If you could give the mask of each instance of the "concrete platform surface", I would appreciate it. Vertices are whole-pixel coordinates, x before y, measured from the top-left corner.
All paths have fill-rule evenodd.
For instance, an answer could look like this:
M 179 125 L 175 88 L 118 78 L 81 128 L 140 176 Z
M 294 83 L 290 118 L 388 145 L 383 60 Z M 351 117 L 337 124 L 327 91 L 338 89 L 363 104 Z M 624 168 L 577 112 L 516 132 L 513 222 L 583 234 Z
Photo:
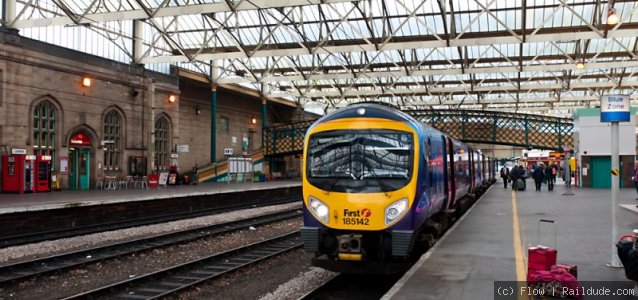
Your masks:
M 612 248 L 611 228 L 611 190 L 573 188 L 574 196 L 563 196 L 564 186 L 560 180 L 554 190 L 549 193 L 545 185 L 541 191 L 530 190 L 530 181 L 526 191 L 512 192 L 510 188 L 504 189 L 500 179 L 455 226 L 407 272 L 382 299 L 494 299 L 494 281 L 524 281 L 526 277 L 527 247 L 538 244 L 538 224 L 540 219 L 556 220 L 558 240 L 556 247 L 558 251 L 558 263 L 574 264 L 578 266 L 578 281 L 622 281 L 633 287 L 626 278 L 622 268 L 610 268 L 605 265 L 610 261 Z M 633 228 L 638 228 L 638 218 L 633 211 L 617 208 L 618 233 L 631 233 Z M 541 244 L 554 247 L 554 230 L 551 224 L 543 223 L 541 229 Z M 621 189 L 619 204 L 638 205 L 635 199 L 636 193 L 635 189 Z
M 85 191 L 74 191 L 68 190 L 43 193 L 13 194 L 6 193 L 0 194 L 0 214 L 61 208 L 75 206 L 84 206 L 108 204 L 124 202 L 141 201 L 172 198 L 239 192 L 251 190 L 265 190 L 290 187 L 301 187 L 301 180 L 280 180 L 276 181 L 262 182 L 228 183 L 221 182 L 213 183 L 204 183 L 197 185 L 188 185 L 174 186 L 146 189 L 89 190 Z

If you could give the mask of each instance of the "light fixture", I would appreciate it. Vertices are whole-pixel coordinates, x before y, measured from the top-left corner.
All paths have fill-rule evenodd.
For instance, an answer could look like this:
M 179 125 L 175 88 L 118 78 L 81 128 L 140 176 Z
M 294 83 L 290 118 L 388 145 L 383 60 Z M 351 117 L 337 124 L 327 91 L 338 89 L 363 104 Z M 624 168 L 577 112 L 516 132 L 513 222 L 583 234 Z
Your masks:
M 616 13 L 616 9 L 615 8 L 611 8 L 609 11 L 607 18 L 606 24 L 609 25 L 615 25 L 619 23 L 619 19 Z
M 257 119 L 254 117 L 252 117 L 251 122 L 252 124 L 256 124 L 257 123 Z
M 177 96 L 172 94 L 170 95 L 169 96 L 168 100 L 170 103 L 174 103 L 175 102 L 177 97 L 175 97 Z
M 583 60 L 578 60 L 580 61 L 577 61 L 576 65 L 576 69 L 579 70 L 583 70 L 585 68 L 585 64 Z
M 85 87 L 90 87 L 92 83 L 92 82 L 91 78 L 87 77 L 84 77 L 82 81 L 82 85 Z
M 200 115 L 201 111 L 198 107 L 195 112 L 196 112 L 197 115 Z

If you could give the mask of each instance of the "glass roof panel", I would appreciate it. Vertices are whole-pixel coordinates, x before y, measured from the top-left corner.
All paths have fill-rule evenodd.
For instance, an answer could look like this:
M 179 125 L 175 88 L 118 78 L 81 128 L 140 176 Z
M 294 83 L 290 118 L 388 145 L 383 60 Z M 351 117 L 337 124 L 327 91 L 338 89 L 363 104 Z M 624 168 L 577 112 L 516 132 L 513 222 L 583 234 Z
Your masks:
M 624 25 L 616 31 L 603 32 L 593 17 L 597 2 L 589 0 L 525 0 L 526 10 L 522 8 L 524 0 L 492 1 L 475 1 L 453 0 L 449 1 L 383 0 L 327 3 L 289 7 L 285 2 L 268 3 L 279 8 L 231 11 L 220 4 L 214 13 L 198 13 L 186 6 L 202 3 L 227 3 L 221 0 L 191 1 L 141 0 L 141 4 L 154 10 L 160 7 L 184 7 L 179 11 L 191 13 L 179 16 L 161 14 L 167 10 L 156 10 L 161 17 L 145 18 L 143 25 L 144 43 L 139 54 L 149 69 L 165 69 L 170 64 L 160 63 L 163 57 L 173 56 L 179 62 L 183 53 L 197 54 L 205 63 L 174 63 L 190 70 L 207 70 L 207 63 L 214 59 L 224 66 L 221 79 L 234 77 L 234 70 L 248 68 L 263 72 L 275 64 L 273 72 L 283 80 L 279 84 L 292 84 L 289 78 L 299 79 L 298 72 L 315 77 L 324 76 L 323 86 L 344 85 L 349 89 L 376 90 L 383 84 L 394 90 L 423 89 L 426 81 L 429 88 L 437 88 L 455 92 L 480 87 L 511 100 L 508 91 L 515 90 L 520 75 L 527 90 L 537 84 L 553 89 L 565 82 L 598 85 L 608 82 L 618 82 L 623 75 L 623 83 L 637 82 L 638 56 L 631 52 L 635 49 L 636 37 L 630 30 L 638 25 L 638 2 L 623 1 L 613 4 Z M 53 0 L 40 0 L 35 2 L 18 2 L 19 20 L 32 25 L 20 27 L 20 34 L 124 62 L 130 62 L 133 55 L 132 20 L 123 19 L 104 22 L 91 22 L 89 26 L 77 26 L 72 22 L 55 28 L 38 25 L 42 18 L 66 15 Z M 105 0 L 87 12 L 94 0 L 64 1 L 75 16 L 85 16 L 89 22 L 95 13 L 135 10 L 141 12 L 139 2 Z M 523 15 L 527 21 L 525 27 L 526 41 L 522 43 L 505 31 L 520 31 Z M 586 70 L 576 70 L 572 63 L 582 57 L 586 62 Z M 524 90 L 525 98 L 533 102 L 540 94 Z M 223 56 L 242 57 L 244 51 L 253 58 L 234 61 Z M 450 97 L 456 101 L 471 101 L 461 93 Z M 497 32 L 498 45 L 490 45 L 492 32 Z M 444 34 L 450 31 L 454 22 L 455 31 L 449 42 Z M 386 95 L 387 101 L 404 101 L 399 97 Z M 295 84 L 311 86 L 310 81 L 296 80 Z M 426 77 L 405 76 L 413 70 Z M 601 9 L 605 13 L 609 4 L 602 2 Z M 362 74 L 356 80 L 351 79 L 353 72 Z M 572 26 L 583 35 L 574 35 Z M 524 72 L 518 71 L 521 58 Z M 446 10 L 445 16 L 441 16 L 441 6 Z M 363 86 L 347 87 L 353 82 Z M 387 45 L 375 44 L 379 41 L 386 41 Z M 621 67 L 613 67 L 614 63 L 622 63 Z M 614 39 L 601 36 L 608 33 Z M 269 55 L 289 55 L 283 58 Z M 440 35 L 438 42 L 432 34 Z M 416 10 L 417 16 L 408 18 Z M 554 94 L 541 97 L 553 98 Z

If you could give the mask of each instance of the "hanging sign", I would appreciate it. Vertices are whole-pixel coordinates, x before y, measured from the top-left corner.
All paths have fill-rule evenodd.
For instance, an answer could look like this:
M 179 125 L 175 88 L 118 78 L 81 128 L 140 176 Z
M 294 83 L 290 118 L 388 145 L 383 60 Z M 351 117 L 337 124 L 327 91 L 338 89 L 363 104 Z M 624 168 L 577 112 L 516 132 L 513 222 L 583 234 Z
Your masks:
M 12 150 L 12 154 L 15 155 L 26 155 L 26 149 L 13 148 Z
M 626 122 L 630 121 L 630 99 L 628 95 L 603 95 L 600 100 L 601 110 L 601 122 Z
M 79 132 L 72 135 L 70 140 L 70 144 L 73 145 L 85 146 L 89 146 L 91 145 L 91 141 L 89 136 L 81 132 Z

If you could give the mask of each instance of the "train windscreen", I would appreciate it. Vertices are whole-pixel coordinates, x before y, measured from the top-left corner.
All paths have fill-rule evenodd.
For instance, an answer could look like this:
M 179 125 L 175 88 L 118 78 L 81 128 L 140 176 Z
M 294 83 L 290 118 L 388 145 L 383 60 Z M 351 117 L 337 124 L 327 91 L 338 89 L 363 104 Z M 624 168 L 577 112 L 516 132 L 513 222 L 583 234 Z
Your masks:
M 413 137 L 411 133 L 392 130 L 333 130 L 314 134 L 310 136 L 307 151 L 307 164 L 306 173 L 309 183 L 319 188 L 327 191 L 357 193 L 387 192 L 402 188 L 410 181 L 412 174 Z

